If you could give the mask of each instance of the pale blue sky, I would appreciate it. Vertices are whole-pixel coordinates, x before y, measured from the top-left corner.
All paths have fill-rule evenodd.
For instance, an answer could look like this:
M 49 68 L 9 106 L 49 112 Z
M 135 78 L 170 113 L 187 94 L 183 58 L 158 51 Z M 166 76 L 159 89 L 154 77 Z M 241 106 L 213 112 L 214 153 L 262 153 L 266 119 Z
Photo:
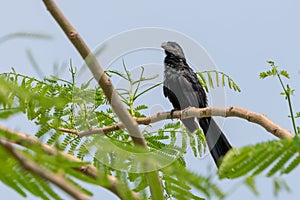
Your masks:
M 274 121 L 287 129 L 292 130 L 291 123 L 287 117 L 288 109 L 283 97 L 279 96 L 280 88 L 278 81 L 274 79 L 259 80 L 259 72 L 269 69 L 266 60 L 272 59 L 279 65 L 290 72 L 292 79 L 289 83 L 296 91 L 294 102 L 295 110 L 299 111 L 300 101 L 296 102 L 299 97 L 299 74 L 300 30 L 299 26 L 300 12 L 299 14 L 300 4 L 297 0 L 284 1 L 276 0 L 256 1 L 239 1 L 235 0 L 221 1 L 173 1 L 168 0 L 162 1 L 155 0 L 149 1 L 134 0 L 124 1 L 111 0 L 104 3 L 97 1 L 60 1 L 58 5 L 92 49 L 113 35 L 135 28 L 148 27 L 160 27 L 178 31 L 192 38 L 205 48 L 219 69 L 229 74 L 242 89 L 241 94 L 226 89 L 226 106 L 237 106 L 265 114 Z M 32 0 L 22 1 L 11 0 L 2 5 L 0 9 L 0 37 L 15 32 L 37 32 L 52 36 L 52 40 L 22 39 L 14 39 L 0 43 L 0 72 L 8 71 L 13 67 L 20 73 L 36 76 L 26 53 L 29 48 L 45 75 L 51 75 L 54 63 L 67 65 L 71 58 L 74 65 L 80 66 L 82 61 L 78 54 L 49 14 L 41 1 Z M 232 144 L 238 147 L 275 138 L 256 125 L 237 119 L 230 118 L 225 120 L 223 128 Z M 234 191 L 228 199 L 273 199 L 272 182 L 265 178 L 261 177 L 256 180 L 261 195 L 256 197 L 244 186 Z M 298 169 L 284 178 L 292 189 L 292 193 L 282 192 L 277 199 L 297 199 L 300 195 L 297 185 L 300 177 Z M 214 174 L 215 170 L 207 170 L 209 166 L 213 166 L 211 158 L 200 159 L 188 156 L 188 167 L 201 174 L 209 173 Z M 0 194 L 7 199 L 21 199 L 16 193 L 0 183 Z M 220 181 L 218 185 L 226 191 L 237 185 L 239 181 Z M 96 195 L 91 199 L 103 199 L 104 192 L 109 196 L 109 192 L 99 191 L 98 187 L 91 187 Z M 7 126 L 26 131 L 27 124 L 15 124 L 11 123 Z M 61 77 L 68 77 L 68 72 L 62 72 Z M 162 104 L 169 105 L 161 95 Z M 1 125 L 6 125 L 4 121 L 0 121 Z

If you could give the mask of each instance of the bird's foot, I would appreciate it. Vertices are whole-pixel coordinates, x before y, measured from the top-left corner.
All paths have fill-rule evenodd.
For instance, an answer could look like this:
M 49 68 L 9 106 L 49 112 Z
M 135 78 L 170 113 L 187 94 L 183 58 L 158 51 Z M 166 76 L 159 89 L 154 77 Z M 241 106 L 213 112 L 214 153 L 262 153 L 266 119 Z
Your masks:
M 173 119 L 173 114 L 174 112 L 180 110 L 178 109 L 172 109 L 170 112 L 170 116 L 172 121 Z

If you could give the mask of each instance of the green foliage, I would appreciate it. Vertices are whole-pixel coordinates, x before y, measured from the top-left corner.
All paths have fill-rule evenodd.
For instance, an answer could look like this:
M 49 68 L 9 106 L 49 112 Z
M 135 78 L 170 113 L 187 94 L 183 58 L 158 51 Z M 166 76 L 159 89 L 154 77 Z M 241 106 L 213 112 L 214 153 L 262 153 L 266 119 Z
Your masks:
M 204 199 L 193 194 L 192 188 L 197 189 L 205 196 L 209 198 L 213 196 L 222 198 L 226 196 L 210 179 L 189 171 L 185 168 L 186 162 L 184 156 L 190 146 L 195 156 L 202 156 L 206 151 L 206 139 L 200 130 L 195 134 L 188 133 L 179 121 L 166 124 L 161 128 L 155 129 L 150 126 L 145 126 L 143 131 L 150 153 L 138 160 L 134 157 L 144 150 L 134 146 L 128 133 L 122 129 L 103 134 L 94 135 L 84 138 L 80 138 L 73 134 L 63 132 L 61 128 L 83 131 L 87 131 L 93 128 L 101 128 L 115 125 L 119 120 L 108 105 L 101 89 L 91 87 L 91 80 L 77 87 L 75 80 L 76 68 L 70 66 L 72 81 L 66 81 L 54 76 L 40 80 L 13 72 L 0 74 L 0 117 L 6 119 L 18 113 L 24 113 L 29 120 L 34 122 L 39 128 L 35 135 L 39 138 L 43 138 L 46 144 L 54 146 L 58 149 L 79 158 L 90 162 L 106 175 L 112 175 L 125 184 L 118 187 L 120 194 L 125 199 L 130 199 L 130 189 L 137 192 L 144 198 L 150 198 L 147 190 L 149 185 L 146 180 L 140 164 L 145 161 L 149 166 L 159 171 L 165 191 L 166 199 Z M 58 155 L 46 155 L 39 146 L 25 146 L 24 150 L 18 150 L 25 154 L 27 159 L 35 162 L 46 169 L 56 173 L 63 173 L 69 182 L 85 193 L 91 195 L 89 191 L 79 185 L 78 180 L 89 183 L 106 186 L 105 176 L 100 174 L 102 182 L 91 178 L 73 169 L 87 164 L 67 161 Z M 133 117 L 145 117 L 144 112 L 148 109 L 147 105 L 135 103 L 145 94 L 150 92 L 162 84 L 160 83 L 149 85 L 148 84 L 158 76 L 145 77 L 143 66 L 139 78 L 135 80 L 123 61 L 123 72 L 110 70 L 105 72 L 110 76 L 118 76 L 127 82 L 128 88 L 118 88 L 119 95 Z M 1 181 L 25 197 L 26 191 L 45 199 L 60 199 L 48 183 L 34 174 L 27 174 L 28 179 L 24 180 L 26 172 L 20 166 L 14 158 L 4 155 L 10 159 L 15 167 L 7 166 L 5 176 L 0 173 Z M 229 87 L 240 92 L 239 88 L 232 79 L 222 72 L 212 71 L 202 73 L 208 74 L 208 81 L 210 87 L 214 87 L 211 74 L 215 73 L 217 86 L 219 86 L 219 74 L 222 86 L 225 86 L 225 79 L 227 79 Z M 7 177 L 12 175 L 19 177 L 7 181 Z M 12 140 L 9 135 L 2 133 L 2 137 Z M 147 88 L 143 89 L 143 84 L 147 84 Z M 207 82 L 203 76 L 202 81 Z M 5 154 L 4 149 L 0 153 Z M 41 184 L 41 188 L 36 187 Z
M 40 128 L 35 135 L 39 138 L 47 138 L 46 143 L 75 156 L 83 160 L 89 160 L 107 175 L 113 175 L 124 183 L 124 187 L 131 188 L 145 198 L 149 197 L 147 191 L 148 186 L 143 173 L 122 172 L 119 167 L 113 167 L 115 163 L 124 163 L 123 167 L 133 170 L 139 170 L 139 165 L 142 161 L 136 161 L 133 156 L 119 155 L 113 151 L 108 150 L 113 146 L 128 152 L 140 152 L 139 148 L 134 146 L 128 133 L 123 130 L 117 130 L 104 135 L 98 135 L 82 138 L 72 134 L 62 132 L 59 128 L 78 130 L 86 130 L 114 125 L 118 120 L 116 116 L 106 104 L 107 102 L 100 88 L 90 88 L 90 81 L 78 87 L 75 82 L 76 69 L 71 66 L 70 70 L 72 77 L 72 82 L 53 77 L 40 80 L 13 72 L 0 74 L 1 115 L 3 119 L 19 113 L 25 114 L 29 120 L 34 122 Z M 201 156 L 205 150 L 205 138 L 200 130 L 197 134 L 188 134 L 179 122 L 167 124 L 158 130 L 153 130 L 151 126 L 146 126 L 143 131 L 146 140 L 151 154 L 145 158 L 152 161 L 148 166 L 164 163 L 170 163 L 156 170 L 160 171 L 164 186 L 169 191 L 166 195 L 170 198 L 203 199 L 192 194 L 191 189 L 196 187 L 206 196 L 210 197 L 215 195 L 220 197 L 224 195 L 216 185 L 212 184 L 211 180 L 198 175 L 193 174 L 185 169 L 185 161 L 184 156 L 189 146 L 192 148 L 195 156 Z M 143 113 L 148 107 L 142 104 L 136 105 L 136 100 L 162 83 L 155 84 L 143 90 L 140 90 L 142 84 L 157 77 L 145 77 L 143 67 L 138 80 L 134 80 L 124 64 L 125 73 L 113 71 L 106 71 L 110 76 L 115 75 L 120 76 L 128 82 L 130 89 L 122 88 L 118 89 L 120 96 L 131 114 L 136 117 L 144 117 Z M 86 163 L 69 163 L 64 161 L 58 156 L 45 156 L 41 149 L 34 147 L 25 147 L 24 152 L 35 149 L 35 154 L 27 154 L 27 159 L 32 160 L 40 165 L 53 172 L 63 172 L 70 182 L 84 192 L 91 196 L 91 193 L 78 185 L 76 180 L 97 184 L 94 180 L 72 168 Z M 46 199 L 59 199 L 59 197 L 45 181 L 33 174 L 36 178 L 31 180 L 37 185 L 44 185 L 42 190 L 35 187 L 28 187 L 28 180 L 20 183 L 21 179 L 15 179 L 13 183 L 6 181 L 7 177 L 0 180 L 14 189 L 22 195 L 26 197 L 26 191 Z M 128 190 L 124 188 L 119 192 L 129 200 Z M 23 169 L 19 167 L 19 174 L 25 173 Z M 98 151 L 89 151 L 96 146 Z M 5 174 L 15 173 L 10 170 Z M 179 176 L 183 170 L 185 175 Z M 14 165 L 19 166 L 15 160 Z M 183 177 L 186 181 L 181 183 Z M 3 133 L 5 138 L 9 136 Z
M 147 190 L 149 186 L 139 164 L 148 161 L 148 165 L 157 169 L 161 177 L 166 199 L 204 199 L 193 194 L 192 189 L 196 189 L 209 199 L 213 197 L 224 198 L 225 194 L 213 183 L 211 179 L 191 172 L 185 168 L 186 164 L 184 156 L 190 146 L 195 156 L 202 156 L 206 151 L 206 140 L 200 130 L 195 134 L 189 134 L 178 121 L 166 124 L 161 128 L 155 130 L 150 126 L 144 126 L 143 133 L 147 142 L 150 154 L 140 160 L 135 159 L 135 156 L 144 151 L 134 146 L 126 130 L 116 130 L 108 133 L 81 138 L 69 133 L 62 132 L 60 128 L 84 131 L 94 128 L 101 128 L 114 125 L 119 121 L 109 106 L 101 90 L 97 88 L 90 88 L 91 81 L 76 87 L 75 78 L 76 69 L 71 66 L 70 70 L 72 77 L 71 82 L 54 77 L 41 80 L 19 74 L 14 72 L 0 74 L 0 118 L 6 119 L 18 113 L 24 113 L 30 121 L 34 121 L 39 128 L 36 134 L 38 138 L 46 138 L 46 143 L 81 159 L 89 161 L 101 171 L 102 182 L 96 181 L 75 170 L 74 167 L 82 166 L 87 163 L 67 162 L 59 156 L 45 156 L 39 147 L 27 147 L 19 151 L 25 154 L 28 159 L 55 173 L 63 172 L 70 182 L 88 195 L 92 194 L 77 183 L 78 180 L 104 186 L 108 184 L 103 175 L 112 175 L 125 184 L 119 187 L 120 192 L 126 199 L 130 199 L 130 190 L 135 191 L 144 198 L 150 198 Z M 290 173 L 300 164 L 300 143 L 299 138 L 291 140 L 272 141 L 232 150 L 225 156 L 218 173 L 220 178 L 231 178 L 246 177 L 245 182 L 254 193 L 258 194 L 255 184 L 255 176 L 265 171 L 267 176 L 272 176 Z M 9 162 L 4 166 L 6 174 L 0 173 L 0 178 L 3 183 L 12 188 L 21 195 L 25 197 L 28 192 L 45 199 L 59 199 L 59 197 L 48 183 L 34 174 L 28 174 L 18 164 L 4 149 L 0 149 L 0 155 L 8 158 Z M 120 77 L 128 83 L 129 88 L 118 88 L 119 94 L 132 116 L 137 117 L 144 117 L 149 106 L 142 104 L 137 105 L 136 100 L 162 84 L 160 83 L 151 85 L 145 89 L 141 90 L 143 84 L 158 77 L 145 77 L 143 67 L 138 80 L 134 80 L 130 72 L 123 61 L 124 73 L 117 71 L 107 71 L 107 75 Z M 241 91 L 234 81 L 227 75 L 221 72 L 213 71 L 198 72 L 199 80 L 205 87 L 225 86 L 226 82 L 230 88 L 236 91 Z M 262 73 L 261 78 L 272 76 L 291 78 L 286 71 L 279 71 L 273 62 L 269 62 L 273 66 L 272 70 Z M 275 193 L 283 189 L 289 190 L 284 182 L 276 178 L 274 182 L 274 189 Z M 284 89 L 284 94 L 288 100 L 294 91 L 287 85 Z M 2 132 L 1 137 L 12 140 L 16 139 Z M 296 118 L 300 115 L 298 111 L 292 118 Z M 119 150 L 128 154 L 118 154 Z M 95 146 L 98 151 L 92 151 Z
M 22 147 L 12 146 L 18 153 L 22 154 L 27 161 L 35 163 L 43 169 L 65 178 L 80 191 L 90 196 L 93 194 L 80 185 L 78 181 L 104 186 L 109 186 L 105 175 L 113 175 L 124 184 L 118 185 L 117 189 L 122 199 L 131 199 L 131 189 L 137 192 L 145 199 L 150 198 L 147 192 L 148 184 L 143 173 L 135 173 L 125 172 L 112 167 L 117 158 L 115 152 L 106 152 L 111 144 L 125 151 L 132 153 L 140 153 L 141 149 L 134 146 L 126 130 L 118 130 L 105 134 L 82 138 L 77 137 L 77 135 L 63 132 L 62 129 L 69 129 L 81 131 L 87 131 L 93 128 L 101 128 L 113 125 L 120 121 L 110 108 L 100 87 L 90 88 L 92 79 L 77 87 L 75 80 L 76 69 L 71 64 L 70 69 L 72 80 L 68 81 L 54 76 L 41 80 L 17 73 L 13 68 L 12 72 L 0 74 L 0 119 L 7 119 L 17 114 L 23 114 L 39 128 L 35 135 L 47 144 L 57 148 L 57 152 L 64 151 L 83 160 L 89 160 L 99 170 L 98 181 L 74 169 L 88 164 L 88 162 L 76 162 L 68 159 L 59 154 L 48 155 L 39 143 L 30 144 L 24 143 L 23 139 L 4 131 L 0 131 L 0 140 L 19 145 Z M 205 136 L 199 131 L 195 134 L 189 134 L 178 122 L 167 124 L 162 128 L 154 130 L 148 125 L 143 131 L 149 150 L 154 155 L 148 158 L 154 165 L 167 160 L 170 164 L 158 169 L 165 191 L 166 198 L 173 199 L 204 199 L 193 194 L 192 188 L 196 188 L 205 196 L 209 198 L 213 197 L 224 198 L 224 194 L 210 179 L 186 170 L 184 156 L 189 145 L 195 156 L 201 156 L 206 150 Z M 20 162 L 12 156 L 10 152 L 0 145 L 0 157 L 7 159 L 3 163 L 0 175 L 0 181 L 7 185 L 24 197 L 29 193 L 43 199 L 62 199 L 53 189 L 52 185 L 37 174 L 24 170 Z M 132 116 L 137 117 L 144 117 L 147 105 L 136 105 L 136 100 L 162 84 L 160 83 L 154 84 L 142 90 L 142 84 L 147 83 L 157 77 L 145 77 L 143 66 L 139 78 L 135 81 L 123 62 L 124 73 L 117 71 L 106 71 L 110 75 L 117 75 L 128 82 L 130 88 L 118 88 L 119 94 Z M 212 71 L 207 71 L 199 74 L 199 79 L 207 90 L 209 86 L 215 88 L 211 74 L 215 74 L 215 81 L 217 86 L 225 86 L 226 79 L 229 87 L 237 91 L 241 91 L 230 77 L 222 72 Z M 0 43 L 17 38 L 52 39 L 46 34 L 18 32 L 0 37 Z M 42 73 L 30 50 L 26 50 L 28 57 L 37 72 Z M 127 168 L 139 168 L 131 157 L 125 157 L 124 161 Z M 106 149 L 101 152 L 101 148 L 97 148 L 97 151 L 91 151 L 90 147 L 99 147 L 99 141 Z M 102 161 L 106 159 L 112 165 L 107 166 Z M 207 73 L 207 79 L 202 76 Z
M 290 172 L 298 166 L 300 162 L 299 156 L 300 150 L 300 139 L 296 137 L 291 140 L 281 139 L 283 140 L 275 140 L 241 148 L 237 149 L 233 149 L 229 152 L 225 156 L 221 165 L 218 172 L 220 178 L 237 178 L 243 176 L 248 176 L 252 177 L 257 175 L 267 170 L 266 176 L 273 176 L 277 174 L 285 174 Z
M 283 190 L 290 191 L 288 186 L 283 179 L 279 179 L 277 176 L 290 173 L 293 170 L 300 164 L 300 140 L 297 136 L 291 140 L 284 139 L 280 140 L 275 140 L 245 147 L 237 149 L 233 149 L 228 152 L 224 158 L 222 163 L 219 168 L 218 174 L 220 178 L 228 178 L 233 179 L 242 177 L 246 177 L 245 180 L 245 184 L 252 190 L 254 194 L 258 195 L 259 192 L 255 185 L 255 177 L 260 174 L 264 172 L 267 177 L 274 177 L 273 181 L 274 187 L 274 195 L 277 196 L 279 191 Z
M 26 113 L 29 120 L 33 120 L 37 119 L 41 125 L 47 119 L 45 114 L 52 109 L 55 110 L 60 110 L 64 108 L 69 100 L 67 92 L 65 93 L 66 89 L 55 83 L 49 80 L 45 80 L 45 82 L 39 81 L 33 78 L 12 72 L 13 73 L 5 73 L 0 75 L 0 94 L 2 109 L 3 112 L 11 111 L 11 114 L 15 114 L 17 111 L 21 112 Z
M 273 180 L 274 192 L 274 196 L 276 197 L 278 196 L 280 191 L 285 190 L 285 191 L 290 192 L 291 191 L 288 185 L 288 184 L 284 181 L 285 180 L 279 177 L 275 177 Z
M 263 79 L 268 77 L 272 77 L 277 76 L 277 77 L 280 82 L 281 86 L 283 90 L 280 94 L 284 96 L 288 103 L 290 114 L 290 116 L 294 130 L 295 134 L 298 135 L 299 133 L 298 129 L 300 129 L 296 126 L 295 119 L 295 118 L 299 116 L 299 113 L 294 114 L 292 104 L 291 97 L 294 93 L 294 90 L 290 88 L 290 87 L 287 83 L 286 87 L 281 77 L 286 77 L 284 78 L 290 79 L 290 77 L 289 73 L 285 70 L 278 70 L 279 67 L 275 65 L 275 62 L 270 60 L 269 59 L 268 63 L 271 67 L 271 70 L 270 70 L 263 72 L 260 73 L 260 78 Z
M 196 73 L 198 76 L 199 81 L 204 88 L 205 88 L 206 92 L 209 92 L 208 87 L 214 88 L 216 85 L 216 87 L 220 87 L 220 85 L 223 87 L 225 87 L 227 80 L 227 83 L 230 89 L 232 89 L 235 91 L 240 92 L 241 90 L 237 84 L 233 81 L 233 79 L 223 72 L 218 71 L 214 70 L 210 70 L 208 71 L 198 72 Z M 214 73 L 214 77 L 213 75 Z M 206 78 L 205 76 L 206 74 Z M 214 83 L 215 81 L 215 85 Z
M 214 195 L 221 199 L 225 197 L 225 195 L 216 185 L 212 183 L 210 179 L 199 175 L 189 171 L 183 166 L 178 162 L 174 162 L 172 165 L 163 169 L 164 175 L 162 178 L 163 184 L 165 188 L 166 193 L 167 193 L 166 197 L 172 199 L 173 196 L 176 199 L 204 199 L 194 195 L 190 192 L 192 186 L 193 187 L 204 193 L 209 199 Z
M 151 77 L 145 77 L 144 74 L 144 67 L 141 67 L 141 71 L 140 76 L 138 80 L 134 80 L 130 71 L 126 68 L 125 62 L 123 59 L 123 68 L 125 72 L 126 73 L 122 73 L 118 71 L 112 70 L 107 70 L 106 72 L 109 76 L 116 75 L 124 80 L 128 83 L 128 87 L 123 88 L 119 88 L 117 89 L 122 100 L 128 107 L 128 109 L 131 115 L 135 117 L 146 117 L 139 112 L 148 108 L 146 105 L 140 105 L 136 107 L 134 107 L 134 103 L 139 97 L 153 89 L 161 85 L 161 83 L 154 84 L 151 86 L 141 91 L 141 87 L 143 83 L 148 82 L 157 78 L 159 76 L 158 75 Z
M 10 152 L 1 145 L 0 146 L 0 157 L 5 159 L 1 166 L 2 168 L 2 172 L 0 176 L 0 181 L 17 192 L 23 197 L 27 197 L 27 193 L 30 193 L 35 196 L 39 197 L 43 199 L 62 199 L 53 189 L 49 182 L 40 177 L 34 173 L 26 170 L 20 165 L 18 160 L 15 159 Z M 52 155 L 45 154 L 40 144 L 28 145 L 29 148 L 18 149 L 14 150 L 23 155 L 22 159 L 30 160 L 27 162 L 33 162 L 38 165 L 45 170 L 49 170 L 56 174 L 59 173 L 64 172 L 72 184 L 85 194 L 89 195 L 93 194 L 87 190 L 80 187 L 75 181 L 81 178 L 79 175 L 83 173 L 77 172 L 74 168 L 86 165 L 87 163 L 68 160 L 59 155 L 56 156 Z M 8 138 L 10 133 L 4 131 L 0 131 L 0 136 L 2 142 L 4 138 Z M 91 183 L 95 184 L 95 180 L 86 176 L 85 177 L 85 182 Z M 13 140 L 19 141 L 23 139 L 14 136 Z
M 295 119 L 299 117 L 299 112 L 294 115 L 292 107 L 291 97 L 294 91 L 289 86 L 284 84 L 282 78 L 290 79 L 290 76 L 288 72 L 284 70 L 278 70 L 279 67 L 272 61 L 268 61 L 271 67 L 270 70 L 260 73 L 260 78 L 277 77 L 280 82 L 283 92 L 280 94 L 284 95 L 288 103 L 290 112 L 290 117 L 295 131 L 296 137 L 290 140 L 285 139 L 279 140 L 274 140 L 240 148 L 230 150 L 224 158 L 218 172 L 219 178 L 229 178 L 231 179 L 243 177 L 247 177 L 245 180 L 246 185 L 257 195 L 258 191 L 255 185 L 255 177 L 260 174 L 264 173 L 268 177 L 274 177 L 274 195 L 278 195 L 278 192 L 283 189 L 289 191 L 287 184 L 281 179 L 276 177 L 292 172 L 300 164 L 300 140 L 297 136 L 300 131 L 299 126 L 296 126 Z
M 268 71 L 262 72 L 260 74 L 260 78 L 262 79 L 273 76 L 273 77 L 275 76 L 279 76 L 277 75 L 284 77 L 288 79 L 290 79 L 290 75 L 289 74 L 286 70 L 282 70 L 278 71 L 278 66 L 276 66 L 274 61 L 269 60 L 269 61 L 266 62 L 273 68 L 270 70 L 266 70 Z

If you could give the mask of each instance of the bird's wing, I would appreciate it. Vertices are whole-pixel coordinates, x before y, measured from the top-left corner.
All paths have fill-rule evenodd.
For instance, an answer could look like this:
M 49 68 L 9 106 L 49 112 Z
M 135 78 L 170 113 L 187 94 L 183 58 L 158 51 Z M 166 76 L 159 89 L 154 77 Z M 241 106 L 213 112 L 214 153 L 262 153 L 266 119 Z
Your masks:
M 175 109 L 184 109 L 188 107 L 198 107 L 199 105 L 197 92 L 194 91 L 193 86 L 182 74 L 182 72 L 175 71 L 177 72 L 172 72 L 166 76 L 164 83 L 164 94 L 170 101 Z M 190 118 L 188 119 L 183 119 L 182 121 L 187 129 L 191 132 L 193 132 L 199 128 L 199 126 L 197 122 L 196 123 L 194 118 Z
M 192 92 L 194 97 L 195 95 L 196 99 L 197 105 L 193 107 L 198 107 L 200 108 L 207 107 L 207 99 L 206 94 L 203 87 L 201 85 L 198 79 L 196 74 L 192 71 L 192 69 L 188 67 L 188 68 L 185 69 L 183 74 L 182 75 L 188 83 L 192 86 Z
M 182 71 L 177 71 L 173 70 L 175 71 L 169 71 L 164 81 L 164 95 L 169 98 L 175 109 L 184 109 L 191 106 L 194 107 L 199 107 L 198 97 L 197 91 L 194 90 L 193 85 L 195 83 L 191 83 L 183 74 L 185 73 Z

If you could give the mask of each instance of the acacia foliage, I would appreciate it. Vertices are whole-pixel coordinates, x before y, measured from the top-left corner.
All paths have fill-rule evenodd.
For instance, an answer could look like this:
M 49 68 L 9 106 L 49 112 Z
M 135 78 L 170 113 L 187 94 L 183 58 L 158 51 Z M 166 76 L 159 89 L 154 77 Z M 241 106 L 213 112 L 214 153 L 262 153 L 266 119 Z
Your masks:
M 46 170 L 62 175 L 81 191 L 88 195 L 93 195 L 83 184 L 79 184 L 78 180 L 107 188 L 106 174 L 114 176 L 124 184 L 119 194 L 125 199 L 133 199 L 129 191 L 135 191 L 143 198 L 149 198 L 148 185 L 143 173 L 139 169 L 139 162 L 132 156 L 139 152 L 138 148 L 134 146 L 128 133 L 122 129 L 81 138 L 74 134 L 61 131 L 66 130 L 88 131 L 93 128 L 101 128 L 113 125 L 120 122 L 111 109 L 101 90 L 97 87 L 91 87 L 91 80 L 81 85 L 77 86 L 75 79 L 76 70 L 70 66 L 71 81 L 64 80 L 54 77 L 41 80 L 20 74 L 14 71 L 0 74 L 0 103 L 1 107 L 0 118 L 7 119 L 17 114 L 24 114 L 29 121 L 33 121 L 38 130 L 34 135 L 45 143 L 54 147 L 63 152 L 73 155 L 82 160 L 82 162 L 67 161 L 59 155 L 46 155 L 39 145 L 25 145 L 19 144 L 22 148 L 15 147 L 27 159 L 38 164 Z M 223 198 L 227 195 L 209 177 L 192 172 L 187 169 L 185 156 L 190 146 L 195 157 L 205 154 L 205 139 L 200 130 L 195 134 L 189 134 L 179 122 L 172 121 L 159 128 L 155 129 L 150 126 L 141 126 L 149 150 L 154 156 L 147 157 L 154 166 L 159 165 L 161 161 L 169 164 L 155 169 L 159 172 L 166 199 L 199 199 L 216 197 Z M 218 171 L 219 178 L 245 178 L 247 185 L 255 192 L 257 192 L 253 181 L 257 175 L 266 171 L 266 175 L 272 177 L 277 174 L 289 173 L 299 165 L 300 159 L 299 140 L 297 136 L 292 140 L 276 140 L 231 150 L 225 157 Z M 0 147 L 0 156 L 7 159 L 0 173 L 0 180 L 24 197 L 29 193 L 44 199 L 61 199 L 60 195 L 55 192 L 48 182 L 32 172 L 28 173 L 14 157 L 5 148 Z M 136 99 L 141 99 L 162 83 L 152 83 L 157 76 L 145 77 L 143 66 L 141 67 L 139 78 L 134 79 L 123 61 L 123 71 L 105 71 L 110 76 L 117 76 L 125 80 L 129 87 L 123 88 L 118 88 L 119 95 L 133 117 L 144 117 L 149 105 L 138 104 Z M 211 87 L 228 85 L 232 90 L 241 91 L 236 83 L 227 75 L 222 72 L 210 71 L 198 73 L 199 80 L 205 87 L 208 92 Z M 87 164 L 91 164 L 101 171 L 98 181 L 73 169 Z M 274 63 L 270 62 L 273 69 L 261 74 L 262 78 L 277 75 L 289 78 L 286 71 L 278 72 Z M 0 139 L 13 143 L 19 140 L 1 129 Z M 291 106 L 292 90 L 287 85 L 283 93 Z M 113 146 L 130 153 L 123 156 L 114 151 L 108 151 Z M 283 184 L 274 179 L 279 190 Z M 296 113 L 293 117 L 294 121 L 300 114 Z M 296 125 L 295 129 L 297 134 L 300 130 Z M 152 85 L 146 84 L 151 80 Z M 146 89 L 143 85 L 147 85 Z

